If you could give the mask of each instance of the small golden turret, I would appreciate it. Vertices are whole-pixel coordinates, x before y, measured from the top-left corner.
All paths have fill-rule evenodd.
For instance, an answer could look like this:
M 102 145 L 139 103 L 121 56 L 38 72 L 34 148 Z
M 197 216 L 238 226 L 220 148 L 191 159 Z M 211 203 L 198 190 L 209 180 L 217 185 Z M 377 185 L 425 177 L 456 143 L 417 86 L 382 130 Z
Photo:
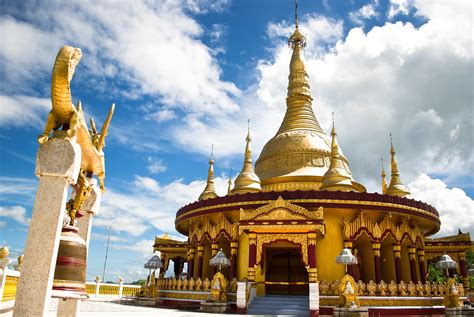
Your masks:
M 381 159 L 382 165 L 381 173 L 382 183 L 382 194 L 386 194 L 387 190 L 386 174 L 385 174 L 383 162 L 383 158 Z
M 400 178 L 398 168 L 398 164 L 395 155 L 396 153 L 394 149 L 391 135 L 390 133 L 391 145 L 390 153 L 391 155 L 391 176 L 390 183 L 385 193 L 389 195 L 403 197 L 409 195 L 410 193 L 403 183 L 402 182 Z
M 207 182 L 206 186 L 204 190 L 199 197 L 198 201 L 219 197 L 218 196 L 215 189 L 214 182 L 214 167 L 213 169 L 214 162 L 213 157 L 213 153 L 211 153 L 211 157 L 209 161 L 209 165 Z
M 262 190 L 261 185 L 260 179 L 256 174 L 253 167 L 252 162 L 251 150 L 250 145 L 251 141 L 250 134 L 250 130 L 248 126 L 248 131 L 246 139 L 246 145 L 244 159 L 243 167 L 240 173 L 237 177 L 235 181 L 234 189 L 232 190 L 232 194 L 242 194 L 250 192 L 258 192 Z
M 352 182 L 352 176 L 348 166 L 343 160 L 339 152 L 339 147 L 337 141 L 337 136 L 333 118 L 333 125 L 331 135 L 332 135 L 331 152 L 330 164 L 329 168 L 323 177 L 322 185 L 320 189 L 334 191 L 338 190 L 343 191 L 350 191 L 354 189 Z
M 228 186 L 227 195 L 231 195 L 232 191 L 232 175 L 229 175 L 228 184 Z

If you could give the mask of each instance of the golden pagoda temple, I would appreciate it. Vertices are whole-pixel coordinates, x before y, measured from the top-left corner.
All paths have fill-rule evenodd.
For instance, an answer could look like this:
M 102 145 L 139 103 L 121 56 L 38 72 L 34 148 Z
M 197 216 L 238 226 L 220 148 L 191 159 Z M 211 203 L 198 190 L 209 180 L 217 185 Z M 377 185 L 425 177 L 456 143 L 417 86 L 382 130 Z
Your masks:
M 387 186 L 382 162 L 382 193 L 368 193 L 363 185 L 354 180 L 349 165 L 349 161 L 338 144 L 334 118 L 331 134 L 327 135 L 320 126 L 313 110 L 309 79 L 302 56 L 306 41 L 296 21 L 295 29 L 288 42 L 292 52 L 289 68 L 286 114 L 276 134 L 265 144 L 254 166 L 252 160 L 250 128 L 247 135 L 242 169 L 235 181 L 233 188 L 230 179 L 227 196 L 218 196 L 214 187 L 214 158 L 210 159 L 206 186 L 198 200 L 178 209 L 175 222 L 176 230 L 189 238 L 184 242 L 156 237 L 154 251 L 160 251 L 164 267 L 159 275 L 163 278 L 170 259 L 178 263 L 187 262 L 187 283 L 212 279 L 215 271 L 209 264 L 211 259 L 221 248 L 230 260 L 230 266 L 221 270 L 230 281 L 246 281 L 254 286 L 257 296 L 276 295 L 307 295 L 309 283 L 318 283 L 322 306 L 336 306 L 337 302 L 330 298 L 338 294 L 338 283 L 344 275 L 344 266 L 335 264 L 336 257 L 345 246 L 357 257 L 358 264 L 348 266 L 348 272 L 356 281 L 359 294 L 379 299 L 361 301 L 362 305 L 383 306 L 424 306 L 420 301 L 395 303 L 379 296 L 435 296 L 430 286 L 426 288 L 427 265 L 446 251 L 458 264 L 457 274 L 462 277 L 463 287 L 468 288 L 465 254 L 473 245 L 468 233 L 446 238 L 430 239 L 440 228 L 440 218 L 437 210 L 428 204 L 407 197 L 410 193 L 401 180 L 393 141 L 390 146 L 391 163 L 390 180 Z M 172 282 L 161 282 L 162 289 L 173 289 Z M 442 303 L 426 300 L 427 304 L 434 306 Z M 181 276 L 182 268 L 175 270 L 175 277 Z M 198 298 L 191 296 L 178 295 L 182 298 Z

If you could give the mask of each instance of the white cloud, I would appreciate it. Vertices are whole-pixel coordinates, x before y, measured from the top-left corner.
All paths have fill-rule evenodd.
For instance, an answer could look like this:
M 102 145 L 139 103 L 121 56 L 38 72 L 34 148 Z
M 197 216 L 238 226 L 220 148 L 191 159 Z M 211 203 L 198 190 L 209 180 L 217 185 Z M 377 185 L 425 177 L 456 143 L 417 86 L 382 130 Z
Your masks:
M 100 240 L 107 241 L 109 238 L 108 234 L 105 234 L 92 232 L 91 234 L 91 238 L 94 240 Z M 110 235 L 110 241 L 113 242 L 121 242 L 126 241 L 126 239 L 122 237 L 114 235 Z
M 371 19 L 379 16 L 378 12 L 377 14 L 376 8 L 377 4 L 370 3 L 363 6 L 357 10 L 349 13 L 349 17 L 354 23 L 359 24 L 363 24 L 365 19 L 366 20 Z
M 423 173 L 412 182 L 408 186 L 412 196 L 416 199 L 426 202 L 434 206 L 439 212 L 441 220 L 441 228 L 437 236 L 457 234 L 458 229 L 470 232 L 474 237 L 474 200 L 468 196 L 461 188 L 448 188 L 446 184 L 439 179 L 433 179 L 429 176 Z
M 0 126 L 33 126 L 42 129 L 45 121 L 44 119 L 47 113 L 51 108 L 51 103 L 49 99 L 32 97 L 23 95 L 14 95 L 10 96 L 4 95 L 0 95 Z
M 150 118 L 153 120 L 154 120 L 159 123 L 171 120 L 177 117 L 174 111 L 169 109 L 162 109 L 164 110 L 159 110 L 150 114 L 149 117 Z
M 150 258 L 153 253 L 153 250 L 154 240 L 151 240 L 143 239 L 141 240 L 129 245 L 125 244 L 114 244 L 113 243 L 112 248 L 119 250 L 128 250 L 136 253 L 144 260 Z
M 112 223 L 112 230 L 129 233 L 131 236 L 137 237 L 145 233 L 148 229 L 152 229 L 156 234 L 156 230 L 163 232 L 169 232 L 177 237 L 181 236 L 175 231 L 174 224 L 176 211 L 181 207 L 191 202 L 196 201 L 206 184 L 205 180 L 196 180 L 189 183 L 185 183 L 180 179 L 174 181 L 170 183 L 162 185 L 152 178 L 143 176 L 136 176 L 133 182 L 130 186 L 131 189 L 125 192 L 118 192 L 109 188 L 106 193 L 102 196 L 102 201 L 100 213 L 94 220 L 94 226 L 107 227 Z M 215 180 L 218 193 L 222 195 L 226 193 L 227 180 L 218 176 Z
M 164 164 L 162 159 L 157 159 L 152 157 L 148 157 L 147 160 L 148 164 L 147 167 L 148 171 L 154 174 L 155 174 L 166 171 L 167 170 L 167 166 Z
M 388 19 L 393 19 L 395 16 L 399 14 L 404 15 L 408 15 L 410 9 L 412 5 L 413 0 L 390 0 L 388 15 Z
M 28 225 L 30 221 L 30 219 L 26 217 L 26 210 L 24 207 L 17 205 L 13 205 L 15 206 L 0 206 L 0 217 L 10 218 L 23 225 Z
M 241 93 L 233 83 L 221 80 L 221 69 L 211 50 L 200 40 L 204 35 L 204 30 L 185 10 L 189 9 L 194 12 L 222 11 L 229 1 L 212 2 L 208 1 L 168 1 L 153 3 L 139 1 L 115 3 L 111 2 L 77 3 L 58 4 L 53 2 L 39 4 L 33 8 L 26 8 L 21 20 L 6 16 L 0 17 L 0 26 L 9 32 L 2 32 L 4 45 L 0 47 L 0 66 L 3 74 L 12 74 L 4 78 L 4 89 L 12 93 L 18 87 L 33 94 L 34 88 L 30 85 L 42 78 L 49 81 L 54 57 L 62 44 L 66 43 L 83 48 L 83 57 L 76 73 L 76 77 L 87 76 L 87 84 L 96 87 L 107 87 L 107 93 L 121 93 L 114 83 L 126 82 L 129 89 L 122 92 L 129 97 L 133 94 L 158 96 L 160 102 L 167 105 L 167 108 L 179 107 L 200 115 L 218 110 L 225 113 L 235 112 L 238 108 L 233 99 Z M 171 112 L 158 114 L 158 119 L 169 119 Z
M 0 176 L 0 201 L 9 201 L 12 197 L 10 196 L 28 196 L 29 198 L 33 198 L 37 188 L 37 183 L 36 179 L 30 178 L 8 177 L 4 176 Z

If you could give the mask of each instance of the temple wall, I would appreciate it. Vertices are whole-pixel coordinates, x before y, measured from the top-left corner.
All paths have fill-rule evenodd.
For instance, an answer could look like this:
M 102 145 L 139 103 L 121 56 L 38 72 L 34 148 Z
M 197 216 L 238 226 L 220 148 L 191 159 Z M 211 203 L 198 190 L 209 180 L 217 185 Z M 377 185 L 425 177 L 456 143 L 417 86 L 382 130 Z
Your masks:
M 318 237 L 316 248 L 316 258 L 318 274 L 318 278 L 319 280 L 323 279 L 330 280 L 340 279 L 344 274 L 344 269 L 343 265 L 336 265 L 335 262 L 336 256 L 340 253 L 343 246 L 344 240 L 342 228 L 343 228 L 341 217 L 329 211 L 324 214 L 324 218 L 326 230 L 326 235 L 323 237 Z

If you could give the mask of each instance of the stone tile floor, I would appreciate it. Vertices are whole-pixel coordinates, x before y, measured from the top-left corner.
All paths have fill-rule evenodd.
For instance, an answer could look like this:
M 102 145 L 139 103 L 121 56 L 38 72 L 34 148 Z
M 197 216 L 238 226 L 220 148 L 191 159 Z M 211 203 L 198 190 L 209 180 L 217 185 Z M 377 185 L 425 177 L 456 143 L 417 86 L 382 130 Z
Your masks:
M 175 309 L 148 307 L 137 306 L 120 304 L 116 302 L 112 302 L 91 300 L 88 300 L 81 303 L 80 316 L 89 317 L 96 316 L 107 317 L 112 316 L 116 317 L 129 316 L 158 316 L 162 317 L 169 316 L 179 316 L 183 317 L 192 316 L 229 316 L 225 314 L 212 314 L 196 312 L 192 312 L 180 311 Z M 58 300 L 54 298 L 51 302 L 49 317 L 56 316 Z M 242 315 L 232 314 L 232 316 L 249 316 L 247 315 Z
M 230 316 L 225 314 L 212 314 L 197 312 L 182 311 L 174 309 L 137 306 L 120 304 L 121 303 L 102 300 L 88 300 L 81 303 L 80 317 L 111 317 L 140 316 L 155 316 L 164 317 L 173 316 L 188 317 L 195 316 L 199 317 L 204 316 Z M 58 299 L 52 299 L 51 301 L 49 313 L 46 317 L 56 317 L 57 313 Z M 12 316 L 13 302 L 10 309 L 0 310 L 0 317 L 8 317 Z M 250 316 L 248 315 L 242 315 L 232 314 L 232 316 Z

